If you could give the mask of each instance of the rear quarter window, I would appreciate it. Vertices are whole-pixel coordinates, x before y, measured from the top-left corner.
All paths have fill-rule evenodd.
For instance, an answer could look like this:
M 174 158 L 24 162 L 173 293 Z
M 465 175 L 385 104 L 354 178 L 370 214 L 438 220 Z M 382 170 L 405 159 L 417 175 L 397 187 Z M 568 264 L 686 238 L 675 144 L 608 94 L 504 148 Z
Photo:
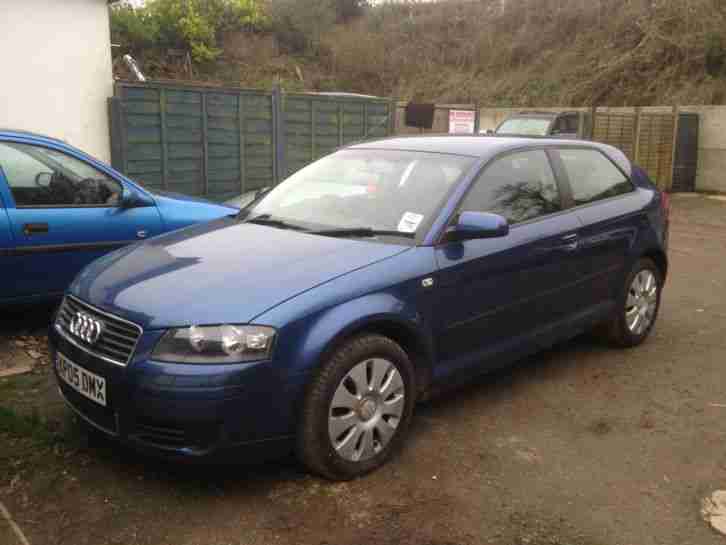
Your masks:
M 582 149 L 562 149 L 558 151 L 571 185 L 574 200 L 576 205 L 586 204 L 632 192 L 633 186 L 630 180 L 602 153 L 596 150 Z

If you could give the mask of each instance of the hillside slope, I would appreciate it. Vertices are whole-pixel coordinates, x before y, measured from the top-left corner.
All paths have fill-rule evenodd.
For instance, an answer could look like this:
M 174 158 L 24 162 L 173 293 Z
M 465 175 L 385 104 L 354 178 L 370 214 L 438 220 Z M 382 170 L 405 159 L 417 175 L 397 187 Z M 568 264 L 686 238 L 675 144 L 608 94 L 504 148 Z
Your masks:
M 416 4 L 379 4 L 354 21 L 328 28 L 314 53 L 285 52 L 284 40 L 273 40 L 274 35 L 234 33 L 223 40 L 224 56 L 212 64 L 196 67 L 193 78 L 249 87 L 268 87 L 276 80 L 289 90 L 339 90 L 443 102 L 477 102 L 483 105 L 543 106 L 693 104 L 723 104 L 726 100 L 726 4 L 720 0 L 510 0 L 452 1 Z M 188 77 L 164 58 L 150 52 L 143 55 L 144 67 L 152 77 Z

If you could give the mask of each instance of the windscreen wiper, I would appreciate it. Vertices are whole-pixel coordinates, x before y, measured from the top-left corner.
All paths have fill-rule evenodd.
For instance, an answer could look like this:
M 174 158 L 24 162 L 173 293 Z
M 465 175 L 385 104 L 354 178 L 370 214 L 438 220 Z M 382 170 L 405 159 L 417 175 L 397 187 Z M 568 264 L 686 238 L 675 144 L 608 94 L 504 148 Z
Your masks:
M 260 214 L 244 221 L 244 223 L 251 223 L 274 227 L 302 231 L 308 231 L 309 229 L 299 225 L 293 224 L 281 219 L 275 219 L 269 214 Z
M 415 238 L 415 233 L 397 231 L 395 230 L 383 230 L 366 227 L 355 227 L 351 228 L 343 228 L 323 230 L 313 231 L 309 231 L 312 234 L 335 237 L 367 237 L 386 236 L 410 238 Z

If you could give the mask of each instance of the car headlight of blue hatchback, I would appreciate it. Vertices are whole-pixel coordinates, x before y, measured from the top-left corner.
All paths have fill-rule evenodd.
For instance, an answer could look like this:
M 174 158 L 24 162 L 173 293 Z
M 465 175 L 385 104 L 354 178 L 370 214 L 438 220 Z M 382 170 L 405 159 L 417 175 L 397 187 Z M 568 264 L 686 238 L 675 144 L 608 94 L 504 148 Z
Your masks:
M 273 328 L 265 326 L 243 325 L 225 325 L 215 326 L 193 326 L 186 328 L 172 329 L 166 332 L 157 344 L 152 355 L 153 360 L 168 362 L 196 364 L 224 364 L 270 359 L 276 333 Z

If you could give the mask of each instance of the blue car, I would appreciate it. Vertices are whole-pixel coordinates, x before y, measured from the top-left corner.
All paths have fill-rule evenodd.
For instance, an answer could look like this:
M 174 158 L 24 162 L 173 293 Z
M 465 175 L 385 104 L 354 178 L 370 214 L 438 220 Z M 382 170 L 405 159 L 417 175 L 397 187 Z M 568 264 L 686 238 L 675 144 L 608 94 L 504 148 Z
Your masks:
M 103 254 L 131 243 L 196 223 L 208 221 L 236 213 L 236 209 L 189 197 L 150 192 L 101 162 L 58 140 L 21 131 L 0 130 L 0 247 L 4 274 L 0 289 L 0 306 L 59 298 L 79 271 L 92 261 Z
M 295 451 L 309 470 L 332 479 L 351 479 L 379 467 L 403 442 L 416 402 L 438 387 L 454 385 L 594 328 L 601 329 L 616 346 L 633 347 L 644 341 L 654 325 L 667 272 L 668 200 L 622 153 L 607 145 L 565 140 L 451 136 L 385 139 L 344 148 L 297 172 L 237 215 L 166 235 L 104 256 L 82 271 L 73 282 L 55 318 L 50 339 L 60 391 L 70 407 L 95 427 L 137 448 L 182 459 L 244 459 Z

